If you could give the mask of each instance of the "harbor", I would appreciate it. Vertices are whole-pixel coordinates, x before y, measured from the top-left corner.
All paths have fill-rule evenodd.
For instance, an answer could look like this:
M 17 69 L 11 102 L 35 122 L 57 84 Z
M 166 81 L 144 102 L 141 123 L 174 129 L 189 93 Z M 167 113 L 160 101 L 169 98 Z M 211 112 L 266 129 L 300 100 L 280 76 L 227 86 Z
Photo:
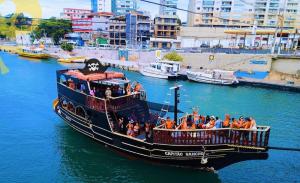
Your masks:
M 300 166 L 299 120 L 300 114 L 300 2 L 293 0 L 91 0 L 52 1 L 35 0 L 31 2 L 0 0 L 0 102 L 0 128 L 3 132 L 0 136 L 0 182 L 106 182 L 110 183 L 195 182 L 223 183 L 242 182 L 300 182 L 299 170 Z
M 154 180 L 164 181 L 162 174 L 172 176 L 167 180 L 187 180 L 190 176 L 194 180 L 206 180 L 212 182 L 231 182 L 237 179 L 247 181 L 248 177 L 237 174 L 233 175 L 230 173 L 242 169 L 252 170 L 250 175 L 259 182 L 261 176 L 266 176 L 265 181 L 284 181 L 290 179 L 297 180 L 297 160 L 300 153 L 289 151 L 280 151 L 270 150 L 269 160 L 263 160 L 242 162 L 220 170 L 214 175 L 210 173 L 201 173 L 197 171 L 163 167 L 136 160 L 131 160 L 121 157 L 107 149 L 68 128 L 52 111 L 52 100 L 56 97 L 55 70 L 67 68 L 52 59 L 43 61 L 35 60 L 29 60 L 13 55 L 1 52 L 1 56 L 6 66 L 10 69 L 9 73 L 0 77 L 3 88 L 12 88 L 1 93 L 1 100 L 8 105 L 3 105 L 1 110 L 10 109 L 10 111 L 1 116 L 2 125 L 10 135 L 1 135 L 3 148 L 8 138 L 16 143 L 14 148 L 4 148 L 0 155 L 11 162 L 3 161 L 3 165 L 9 167 L 5 173 L 6 177 L 10 177 L 15 170 L 22 167 L 15 167 L 11 161 L 13 156 L 18 156 L 33 166 L 22 166 L 23 171 L 18 176 L 24 181 L 42 181 L 39 176 L 32 176 L 26 180 L 24 173 L 33 171 L 53 179 L 64 181 L 77 181 L 92 182 L 96 179 L 110 179 L 117 174 L 126 175 L 128 180 L 141 181 L 145 175 L 154 174 Z M 299 94 L 286 91 L 264 89 L 248 86 L 243 86 L 235 88 L 224 86 L 212 85 L 182 81 L 178 81 L 182 86 L 182 91 L 188 94 L 181 97 L 180 106 L 181 110 L 190 111 L 195 104 L 199 105 L 200 113 L 205 114 L 213 114 L 223 118 L 228 112 L 231 116 L 252 115 L 258 123 L 273 126 L 270 138 L 270 146 L 283 146 L 294 147 L 298 146 L 297 120 L 299 117 L 297 113 Z M 143 77 L 139 73 L 125 71 L 126 76 L 132 80 L 139 81 L 148 92 L 149 101 L 157 102 L 166 100 L 166 94 L 176 81 L 172 81 Z M 45 169 L 52 169 L 46 173 L 40 169 L 36 169 L 41 162 Z M 100 173 L 96 170 L 101 169 L 105 172 L 110 171 L 110 167 L 114 167 L 115 171 L 108 173 Z M 139 169 L 144 169 L 137 177 L 133 172 Z M 45 163 L 45 155 L 52 160 L 51 164 Z M 272 171 L 266 171 L 275 168 L 281 172 L 281 174 Z M 13 110 L 16 103 L 22 110 Z M 286 121 L 284 129 L 279 121 Z M 23 128 L 24 130 L 15 131 L 14 128 Z M 257 166 L 261 166 L 261 171 L 256 171 Z M 39 87 L 32 87 L 38 83 Z M 175 170 L 178 175 L 173 176 Z M 280 174 L 290 175 L 284 177 Z M 280 107 L 283 103 L 285 108 Z M 33 144 L 28 147 L 28 143 Z M 40 139 L 37 143 L 36 139 Z M 109 166 L 101 166 L 104 164 Z

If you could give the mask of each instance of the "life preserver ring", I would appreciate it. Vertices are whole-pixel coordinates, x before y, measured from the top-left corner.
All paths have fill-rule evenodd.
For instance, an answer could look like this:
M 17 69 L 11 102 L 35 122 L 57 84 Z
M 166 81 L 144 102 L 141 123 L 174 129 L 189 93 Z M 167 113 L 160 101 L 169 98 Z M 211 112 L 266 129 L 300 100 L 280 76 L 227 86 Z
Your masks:
M 209 61 L 212 61 L 210 62 L 214 61 L 215 57 L 214 55 L 209 55 Z

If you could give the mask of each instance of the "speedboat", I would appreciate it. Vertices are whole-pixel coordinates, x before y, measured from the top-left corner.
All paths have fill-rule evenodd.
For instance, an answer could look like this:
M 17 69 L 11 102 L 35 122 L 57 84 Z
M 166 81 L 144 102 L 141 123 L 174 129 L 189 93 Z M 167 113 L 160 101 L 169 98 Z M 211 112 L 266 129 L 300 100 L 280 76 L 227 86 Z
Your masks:
M 239 83 L 239 82 L 235 75 L 233 71 L 228 71 L 216 69 L 212 70 L 205 69 L 207 70 L 193 71 L 188 71 L 186 72 L 188 79 L 194 81 L 202 83 L 216 84 L 221 85 L 234 85 Z
M 68 56 L 63 57 L 58 59 L 58 62 L 67 63 L 84 63 L 84 62 L 86 58 L 87 57 L 76 56 L 78 57 L 72 57 L 68 55 Z
M 172 61 L 157 61 L 149 64 L 151 65 L 140 68 L 140 73 L 145 76 L 158 78 L 163 79 L 170 79 L 170 80 L 178 78 L 180 69 L 180 63 Z
M 44 52 L 44 49 L 40 48 L 30 48 L 24 47 L 26 48 L 23 48 L 17 52 L 19 56 L 31 58 L 42 59 L 46 59 L 50 57 L 50 55 Z

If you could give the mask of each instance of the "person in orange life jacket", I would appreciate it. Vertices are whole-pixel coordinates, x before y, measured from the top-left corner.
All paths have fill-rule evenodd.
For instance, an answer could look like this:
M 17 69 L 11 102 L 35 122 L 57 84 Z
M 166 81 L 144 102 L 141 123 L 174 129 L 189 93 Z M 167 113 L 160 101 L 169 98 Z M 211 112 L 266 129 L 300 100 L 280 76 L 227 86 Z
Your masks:
M 167 117 L 167 119 L 165 125 L 167 129 L 173 129 L 174 127 L 174 121 L 171 120 L 170 117 Z
M 127 95 L 131 95 L 131 86 L 129 82 L 126 88 L 126 93 Z
M 183 117 L 181 127 L 182 130 L 184 130 L 188 128 L 187 122 L 187 118 L 185 117 Z
M 142 88 L 142 86 L 138 81 L 135 85 L 134 90 L 134 92 L 140 92 Z
M 230 115 L 228 114 L 225 115 L 225 120 L 223 122 L 223 128 L 229 128 L 230 126 Z

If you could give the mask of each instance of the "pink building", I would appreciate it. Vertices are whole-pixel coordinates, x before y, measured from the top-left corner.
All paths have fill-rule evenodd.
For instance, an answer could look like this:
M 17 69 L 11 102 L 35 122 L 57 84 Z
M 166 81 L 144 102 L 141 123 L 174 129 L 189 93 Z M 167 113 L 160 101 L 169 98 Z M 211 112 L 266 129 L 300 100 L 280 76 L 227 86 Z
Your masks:
M 93 26 L 92 19 L 93 18 L 73 18 L 71 19 L 72 21 L 72 26 L 73 32 L 85 33 L 89 33 L 93 31 L 92 26 Z

